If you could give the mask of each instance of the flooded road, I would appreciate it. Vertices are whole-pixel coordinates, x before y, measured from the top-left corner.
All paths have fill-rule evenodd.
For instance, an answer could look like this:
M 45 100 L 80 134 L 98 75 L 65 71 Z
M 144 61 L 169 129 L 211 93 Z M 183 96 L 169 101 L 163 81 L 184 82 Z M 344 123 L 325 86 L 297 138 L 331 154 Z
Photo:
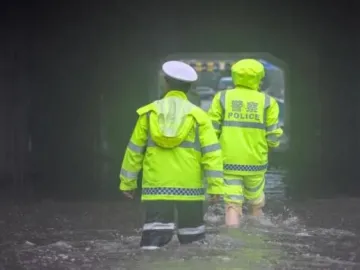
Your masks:
M 234 231 L 226 231 L 221 225 L 223 210 L 222 204 L 211 206 L 207 217 L 208 229 L 207 243 L 202 245 L 196 244 L 180 246 L 175 237 L 168 247 L 162 250 L 149 252 L 139 250 L 138 245 L 140 239 L 141 209 L 139 205 L 133 202 L 117 203 L 91 202 L 57 203 L 49 201 L 36 204 L 28 204 L 16 205 L 3 202 L 0 208 L 0 269 L 120 269 L 275 269 L 360 269 L 360 200 L 347 198 L 298 202 L 291 202 L 284 197 L 282 179 L 285 173 L 278 171 L 270 171 L 267 176 L 267 196 L 268 200 L 267 213 L 273 224 L 264 224 L 245 218 L 242 228 Z

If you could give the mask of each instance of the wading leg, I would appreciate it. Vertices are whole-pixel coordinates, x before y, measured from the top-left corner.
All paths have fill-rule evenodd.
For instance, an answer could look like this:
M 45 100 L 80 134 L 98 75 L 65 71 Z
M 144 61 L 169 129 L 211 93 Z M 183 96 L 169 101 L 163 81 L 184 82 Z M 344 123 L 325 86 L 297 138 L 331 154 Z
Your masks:
M 145 207 L 145 218 L 140 246 L 144 249 L 151 250 L 157 249 L 167 244 L 171 241 L 175 227 L 174 218 L 174 203 L 171 201 L 146 201 L 142 203 Z
M 247 201 L 250 207 L 250 215 L 258 217 L 263 215 L 263 211 L 262 209 L 265 205 L 265 197 L 264 193 L 265 183 L 265 176 L 264 174 L 260 174 L 258 175 L 251 175 L 244 177 L 244 194 Z
M 200 241 L 205 239 L 205 231 L 204 216 L 203 201 L 177 201 L 176 205 L 178 216 L 178 239 L 181 244 L 188 244 L 196 241 Z
M 225 222 L 227 227 L 230 228 L 238 228 L 240 225 L 240 219 L 242 216 L 242 204 L 240 203 L 226 203 Z
M 263 193 L 262 196 L 257 201 L 249 202 L 250 206 L 250 213 L 252 216 L 259 217 L 264 215 L 262 208 L 265 206 L 265 197 Z
M 243 214 L 242 209 L 243 199 L 244 201 L 243 192 L 243 178 L 240 176 L 228 175 L 224 175 L 224 187 L 225 193 L 224 200 L 226 205 L 225 208 L 226 209 L 225 216 L 225 223 L 227 227 L 232 228 L 236 228 L 240 226 L 240 219 Z

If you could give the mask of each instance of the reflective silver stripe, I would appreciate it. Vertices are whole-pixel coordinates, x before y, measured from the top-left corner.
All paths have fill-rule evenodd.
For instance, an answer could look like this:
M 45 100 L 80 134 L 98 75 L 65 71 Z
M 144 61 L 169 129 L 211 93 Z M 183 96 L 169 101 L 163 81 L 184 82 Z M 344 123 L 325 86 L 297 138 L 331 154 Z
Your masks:
M 192 148 L 200 152 L 201 151 L 199 135 L 199 127 L 197 123 L 195 126 L 195 137 L 194 142 L 187 141 L 183 141 L 178 147 L 183 148 Z M 150 131 L 150 127 L 149 125 L 148 132 L 148 136 L 147 147 L 160 147 L 152 140 Z M 147 113 L 147 117 L 149 121 L 149 113 Z
M 157 250 L 161 248 L 157 246 L 156 246 L 142 246 L 141 249 L 144 250 Z
M 220 104 L 222 108 L 223 112 L 223 116 L 224 118 L 225 106 L 226 102 L 225 104 L 226 91 L 224 90 L 225 91 L 221 91 L 220 94 Z
M 147 223 L 143 225 L 143 229 L 144 231 L 149 230 L 174 230 L 175 228 L 175 224 L 173 223 L 166 223 L 154 222 L 152 223 Z
M 271 135 L 267 135 L 266 138 L 268 141 L 274 142 L 278 142 L 280 139 L 277 135 L 273 134 L 269 134 Z
M 225 104 L 226 106 L 225 102 L 226 92 L 225 90 L 220 92 L 220 103 L 222 111 L 221 123 L 220 126 L 223 126 L 225 115 Z M 220 131 L 221 133 L 220 127 L 218 128 Z
M 220 128 L 220 124 L 214 121 L 212 121 L 212 126 L 213 124 L 214 129 L 219 130 Z
M 200 152 L 200 150 L 196 142 L 183 141 L 178 147 L 183 148 L 193 148 L 198 151 Z M 151 138 L 148 141 L 148 142 L 147 146 L 150 147 L 161 147 L 157 145 L 156 144 Z
M 201 149 L 200 136 L 199 130 L 199 126 L 196 122 L 195 127 L 195 135 L 194 146 L 195 150 L 199 151 L 200 153 Z
M 269 132 L 276 130 L 278 128 L 278 124 L 272 124 L 274 125 L 269 125 L 271 126 L 266 127 L 266 131 Z
M 265 199 L 265 194 L 263 193 L 257 198 L 246 201 L 250 204 L 254 204 L 252 203 L 256 202 L 256 204 L 260 204 L 265 201 L 266 197 Z
M 205 225 L 203 225 L 193 228 L 179 228 L 178 230 L 178 234 L 181 235 L 193 235 L 205 233 Z
M 136 180 L 138 176 L 138 172 L 130 172 L 122 168 L 120 172 L 120 175 L 127 178 Z
M 265 181 L 265 176 L 261 182 L 257 187 L 251 188 L 245 186 L 245 189 L 248 191 L 252 192 L 256 192 L 261 189 L 261 188 Z
M 152 147 L 156 146 L 155 142 L 150 138 L 148 140 L 147 147 Z
M 227 185 L 233 185 L 242 186 L 243 184 L 242 180 L 240 179 L 224 179 L 224 184 Z
M 231 121 L 224 121 L 223 124 L 223 126 L 235 127 L 250 128 L 261 129 L 265 129 L 265 127 L 263 123 L 249 122 Z
M 146 146 L 139 146 L 135 144 L 130 141 L 128 145 L 128 148 L 133 151 L 137 153 L 141 153 L 140 154 L 144 153 L 145 147 Z
M 244 199 L 245 198 L 241 195 L 225 195 L 225 200 L 228 199 L 228 200 L 237 201 L 243 201 Z
M 269 95 L 265 94 L 265 104 L 264 102 L 265 105 L 264 106 L 266 110 L 270 105 L 271 101 L 271 97 Z
M 265 94 L 264 108 L 263 121 L 264 125 L 266 125 L 267 119 L 267 110 L 271 103 L 271 99 L 269 95 Z
M 221 149 L 221 147 L 219 143 L 217 143 L 215 144 L 210 145 L 203 147 L 202 148 L 202 153 L 204 154 L 209 152 L 216 151 Z
M 222 178 L 223 176 L 223 171 L 207 170 L 204 171 L 205 177 L 211 177 Z
M 179 146 L 179 147 L 186 148 L 196 148 L 195 143 L 187 141 L 183 141 Z
M 147 142 L 147 147 L 157 146 L 156 145 L 154 141 L 153 141 L 151 137 L 150 124 L 150 113 L 152 112 L 148 112 L 147 114 L 146 112 L 147 122 L 148 127 L 147 131 L 147 135 L 148 139 Z

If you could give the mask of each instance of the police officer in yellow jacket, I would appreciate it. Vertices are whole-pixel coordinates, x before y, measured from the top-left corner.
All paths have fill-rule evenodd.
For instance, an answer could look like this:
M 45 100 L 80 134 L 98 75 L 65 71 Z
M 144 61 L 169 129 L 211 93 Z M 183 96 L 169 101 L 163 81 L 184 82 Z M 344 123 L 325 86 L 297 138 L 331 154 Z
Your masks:
M 126 196 L 132 197 L 134 191 L 137 187 L 137 179 L 139 171 L 143 169 L 141 200 L 146 210 L 146 214 L 140 246 L 144 249 L 154 249 L 166 245 L 171 239 L 175 228 L 174 217 L 174 210 L 177 210 L 178 217 L 177 232 L 179 241 L 184 244 L 205 239 L 203 204 L 205 193 L 203 182 L 203 176 L 208 180 L 208 194 L 214 199 L 218 198 L 223 192 L 223 162 L 219 142 L 208 115 L 199 108 L 187 100 L 186 93 L 191 88 L 191 83 L 197 80 L 197 72 L 190 66 L 180 61 L 168 61 L 162 67 L 165 76 L 167 92 L 163 98 L 136 110 L 139 116 L 124 157 L 120 174 L 120 190 L 124 192 Z
M 226 204 L 226 224 L 231 227 L 239 225 L 239 218 L 242 214 L 242 205 L 245 198 L 251 207 L 251 213 L 254 217 L 263 215 L 262 209 L 265 203 L 264 186 L 265 188 L 265 174 L 268 164 L 268 153 L 270 149 L 279 146 L 279 139 L 282 134 L 282 130 L 278 125 L 279 108 L 275 99 L 259 91 L 262 80 L 265 74 L 264 66 L 258 61 L 251 59 L 244 59 L 234 64 L 231 69 L 232 77 L 235 87 L 234 89 L 225 90 L 217 93 L 213 100 L 209 113 L 220 141 L 224 162 L 224 175 L 225 193 L 224 200 Z

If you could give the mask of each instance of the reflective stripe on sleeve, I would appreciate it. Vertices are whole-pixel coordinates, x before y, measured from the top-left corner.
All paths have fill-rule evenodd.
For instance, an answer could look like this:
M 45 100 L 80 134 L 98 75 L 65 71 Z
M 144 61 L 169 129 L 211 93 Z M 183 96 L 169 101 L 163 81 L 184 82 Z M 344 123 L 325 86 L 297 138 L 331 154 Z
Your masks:
M 238 186 L 242 186 L 243 184 L 242 180 L 240 179 L 224 179 L 224 184 L 227 185 Z
M 220 94 L 220 104 L 222 108 L 224 114 L 225 110 L 225 104 L 226 106 L 225 101 L 226 91 L 221 91 Z
M 122 168 L 120 172 L 120 175 L 127 178 L 135 180 L 137 180 L 138 174 L 138 172 L 131 172 L 126 170 Z
M 266 138 L 268 141 L 274 142 L 278 142 L 280 139 L 277 135 L 273 134 L 269 134 L 271 135 L 267 135 Z
M 223 176 L 223 171 L 209 170 L 204 170 L 204 174 L 206 178 L 207 177 L 222 178 Z
M 270 105 L 271 101 L 271 97 L 269 95 L 265 94 L 265 100 L 264 105 L 265 111 Z
M 128 144 L 128 148 L 133 151 L 140 154 L 143 154 L 145 149 L 145 146 L 139 146 L 135 144 L 130 141 Z
M 173 223 L 168 223 L 155 222 L 151 223 L 147 223 L 143 225 L 143 231 L 150 230 L 174 230 L 175 228 L 175 224 Z
M 274 125 L 269 125 L 271 126 L 266 127 L 266 131 L 269 132 L 276 130 L 278 128 L 278 124 L 272 124 Z
M 217 130 L 220 130 L 220 124 L 214 121 L 212 121 L 213 128 Z
M 193 235 L 205 233 L 205 225 L 203 225 L 193 228 L 179 228 L 178 230 L 178 234 L 183 235 Z
M 267 121 L 267 112 L 266 112 L 270 105 L 271 101 L 271 99 L 269 95 L 265 94 L 264 109 L 263 120 L 264 126 L 266 125 Z
M 201 148 L 203 149 L 201 150 L 203 154 L 205 154 L 211 152 L 216 151 L 221 149 L 221 147 L 219 143 L 217 143 L 209 145 Z

